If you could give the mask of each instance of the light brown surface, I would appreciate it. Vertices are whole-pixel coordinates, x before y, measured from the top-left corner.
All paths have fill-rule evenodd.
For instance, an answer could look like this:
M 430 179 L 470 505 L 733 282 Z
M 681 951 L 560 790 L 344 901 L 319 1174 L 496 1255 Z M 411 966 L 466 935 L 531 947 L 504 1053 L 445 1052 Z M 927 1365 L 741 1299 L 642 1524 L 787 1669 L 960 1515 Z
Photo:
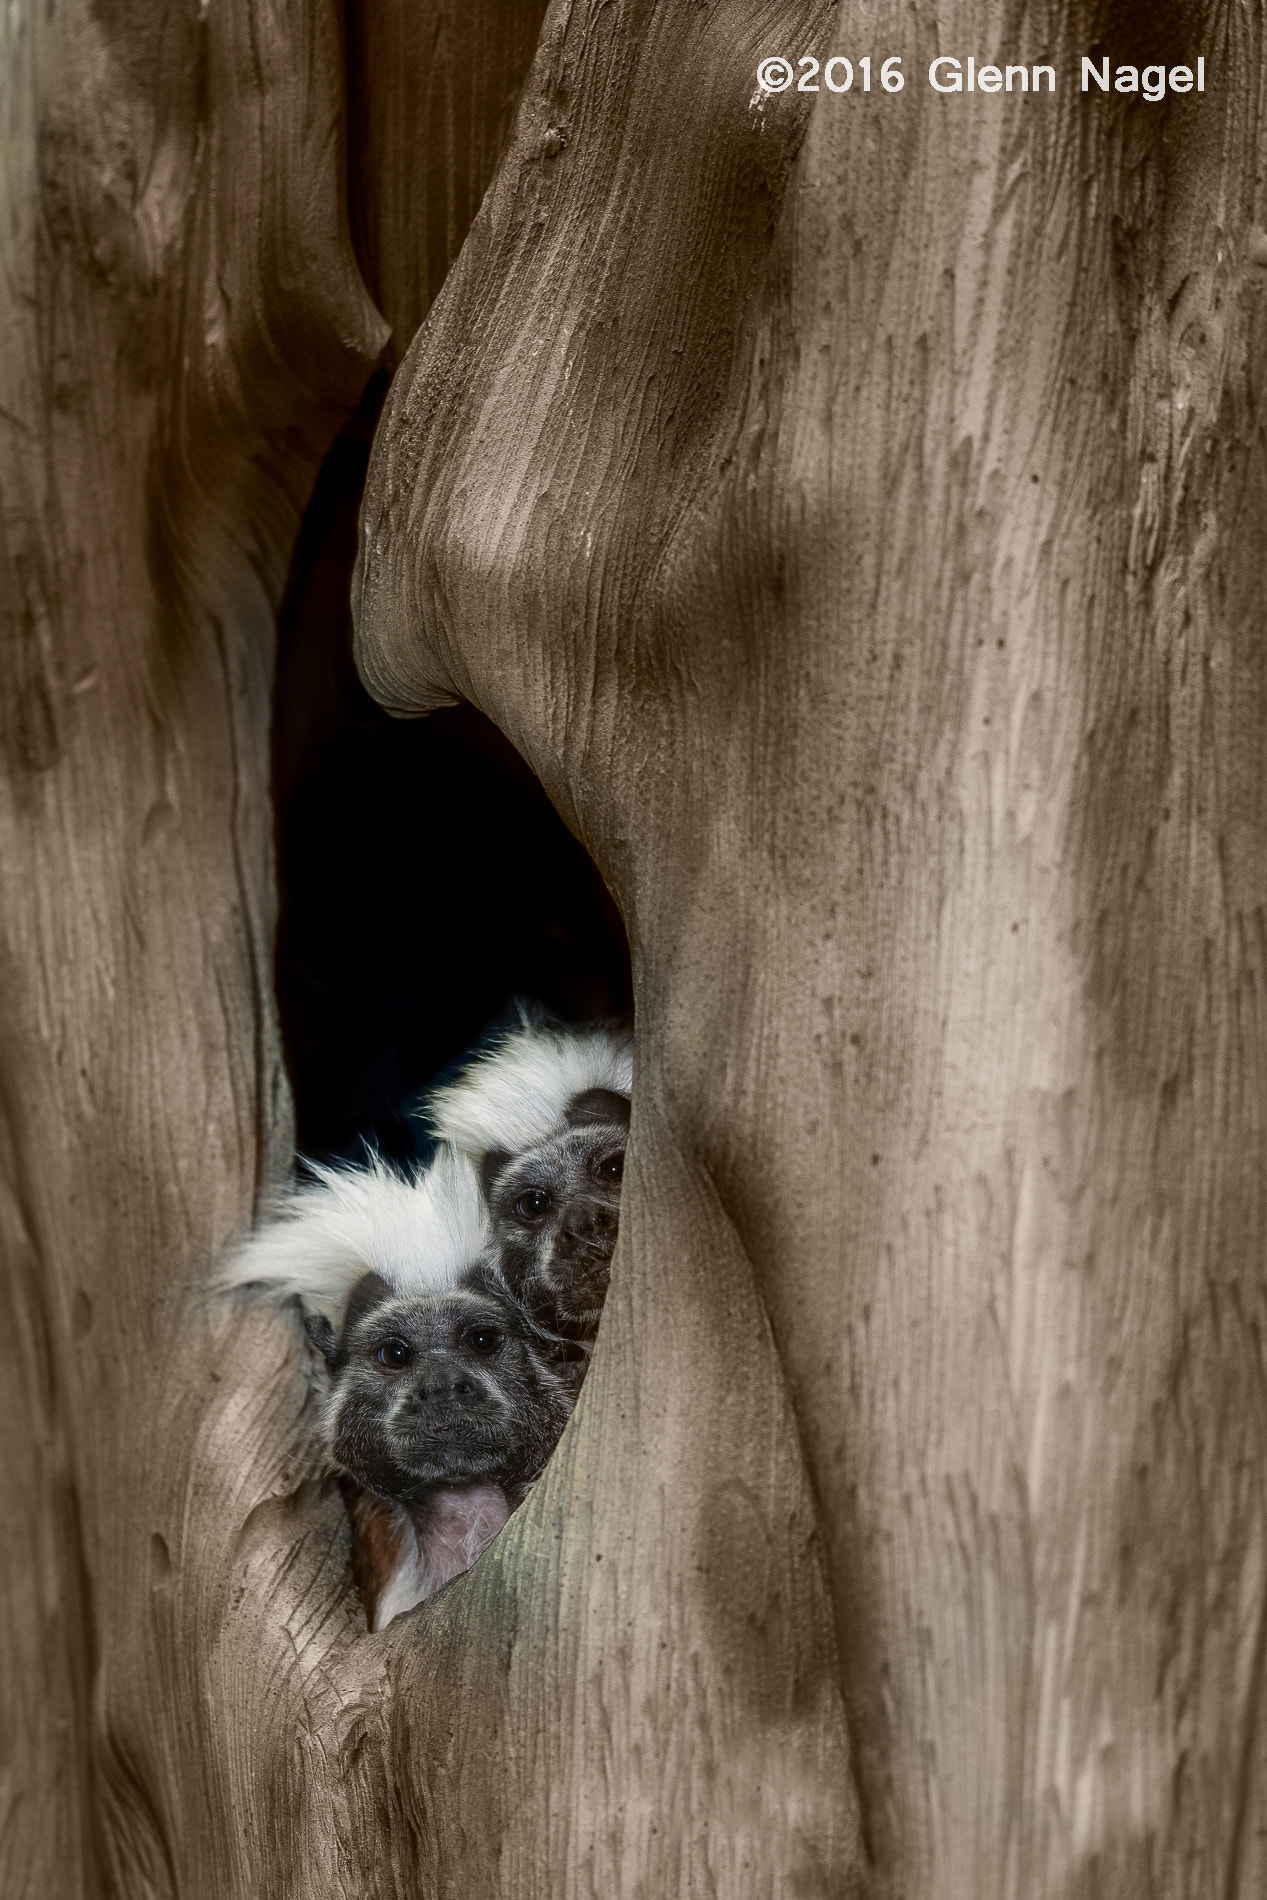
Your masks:
M 510 733 L 593 852 L 624 909 L 634 950 L 639 1052 L 622 1247 L 602 1347 L 568 1459 L 585 1462 L 597 1549 L 631 1524 L 609 1605 L 578 1581 L 559 1609 L 609 1655 L 626 1605 L 635 1670 L 649 1669 L 661 1620 L 702 1656 L 693 1696 L 706 1706 L 726 1653 L 769 1711 L 783 1671 L 807 1683 L 776 1750 L 820 1830 L 829 1806 L 830 1663 L 806 1553 L 795 1619 L 732 1612 L 754 1550 L 788 1549 L 801 1494 L 776 1394 L 784 1380 L 825 1534 L 844 1686 L 880 1886 L 901 1896 L 1255 1894 L 1263 1888 L 1263 966 L 1265 866 L 1262 387 L 1264 214 L 1255 175 L 1261 22 L 1115 14 L 1114 59 L 1207 59 L 1207 90 L 1157 112 L 1080 98 L 1077 66 L 1097 23 L 1040 10 L 1003 31 L 990 8 L 941 7 L 936 32 L 894 8 L 853 11 L 833 43 L 905 54 L 903 94 L 818 98 L 785 191 L 806 97 L 752 100 L 758 55 L 814 46 L 814 8 L 554 8 L 515 147 L 382 422 L 365 515 L 361 664 L 398 706 L 469 696 Z M 607 1719 L 628 1741 L 588 1812 L 624 1837 L 658 1760 L 674 1776 L 672 1700 L 625 1694 Z M 1056 63 L 1057 99 L 936 98 L 923 79 L 935 51 Z M 703 1534 L 683 1517 L 646 1530 L 674 1419 L 680 1497 L 735 1501 L 715 1534 L 725 1558 L 691 1570 Z M 758 1757 L 736 1769 L 725 1705 L 702 1737 L 760 1811 Z M 760 1866 L 718 1892 L 775 1892 L 786 1847 L 763 1822 Z M 643 1847 L 647 1893 L 677 1890 Z M 585 1737 L 590 1697 L 564 1723 Z
M 373 0 L 346 10 L 348 118 L 352 216 L 356 249 L 367 284 L 392 327 L 392 360 L 403 354 L 459 250 L 511 128 L 522 78 L 532 60 L 546 0 Z
M 90 8 L 68 3 L 7 9 L 0 27 L 4 104 L 0 430 L 3 784 L 0 794 L 0 1019 L 4 1593 L 0 1888 L 8 1897 L 229 1891 L 242 1828 L 230 1805 L 233 1756 L 258 1719 L 248 1699 L 226 1720 L 212 1656 L 253 1686 L 265 1674 L 223 1634 L 270 1510 L 289 1512 L 295 1384 L 262 1332 L 230 1327 L 211 1352 L 183 1309 L 190 1278 L 243 1218 L 288 1141 L 289 1108 L 269 1002 L 273 903 L 267 773 L 273 613 L 302 504 L 331 433 L 359 392 L 386 333 L 360 281 L 341 220 L 339 32 L 328 6 L 280 6 L 265 19 L 247 6 Z
M 614 1285 L 593 1372 L 546 1481 L 470 1577 L 379 1637 L 361 1632 L 340 1501 L 304 1461 L 298 1331 L 254 1317 L 208 1327 L 183 1296 L 274 1166 L 287 1132 L 268 990 L 267 722 L 272 610 L 315 461 L 387 337 L 357 277 L 340 212 L 340 40 L 326 8 L 75 6 L 0 21 L 6 99 L 0 414 L 4 573 L 0 1211 L 5 1544 L 0 1889 L 16 1896 L 718 1896 L 845 1895 L 860 1868 L 854 1777 L 879 1890 L 911 1900 L 1255 1895 L 1263 1889 L 1263 956 L 1265 808 L 1261 401 L 1267 216 L 1258 196 L 1261 17 L 1115 14 L 1123 58 L 1207 56 L 1207 94 L 1155 113 L 1077 97 L 1076 63 L 1102 26 L 1032 10 L 1004 47 L 993 9 L 941 7 L 935 33 L 906 12 L 681 0 L 555 4 L 504 169 L 386 414 L 367 512 L 361 660 L 387 699 L 409 708 L 467 695 L 511 735 L 603 868 L 630 925 L 638 995 L 638 1100 Z M 390 131 L 409 88 L 358 72 L 381 106 L 358 224 L 401 341 L 439 267 L 396 232 L 428 185 Z M 904 93 L 753 100 L 759 57 L 859 42 L 904 54 Z M 936 100 L 920 78 L 935 50 L 1058 64 L 1058 101 Z M 449 204 L 474 203 L 506 66 L 484 86 Z

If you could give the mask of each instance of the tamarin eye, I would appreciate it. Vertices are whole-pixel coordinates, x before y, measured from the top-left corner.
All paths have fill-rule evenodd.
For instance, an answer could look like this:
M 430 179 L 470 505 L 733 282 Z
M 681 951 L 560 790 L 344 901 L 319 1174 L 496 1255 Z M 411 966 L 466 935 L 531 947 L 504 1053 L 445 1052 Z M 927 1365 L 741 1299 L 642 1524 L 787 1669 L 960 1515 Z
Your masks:
M 376 1355 L 378 1361 L 387 1368 L 399 1369 L 409 1364 L 413 1357 L 412 1348 L 402 1339 L 390 1339 L 380 1346 Z
M 599 1179 L 609 1183 L 619 1185 L 623 1177 L 624 1150 L 622 1150 L 603 1158 L 597 1163 L 595 1171 Z
M 490 1325 L 478 1325 L 469 1328 L 463 1337 L 463 1344 L 473 1351 L 480 1354 L 490 1354 L 498 1349 L 503 1342 L 503 1335 L 498 1329 Z
M 535 1222 L 543 1218 L 552 1205 L 552 1197 L 547 1191 L 540 1189 L 530 1189 L 518 1197 L 513 1206 L 513 1212 L 523 1220 Z

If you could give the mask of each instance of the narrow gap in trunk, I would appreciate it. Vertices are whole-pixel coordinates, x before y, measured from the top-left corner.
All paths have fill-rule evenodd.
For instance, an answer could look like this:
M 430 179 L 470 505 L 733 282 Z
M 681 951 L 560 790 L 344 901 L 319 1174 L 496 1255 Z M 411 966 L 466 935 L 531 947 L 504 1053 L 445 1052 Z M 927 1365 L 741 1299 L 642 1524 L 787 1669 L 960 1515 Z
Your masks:
M 382 376 L 326 459 L 301 530 L 279 621 L 273 764 L 280 902 L 275 981 L 285 1052 L 295 1100 L 298 1150 L 313 1159 L 361 1157 L 366 1139 L 396 1161 L 419 1157 L 426 1145 L 409 1105 L 520 998 L 533 998 L 566 1023 L 624 1014 L 631 1006 L 629 956 L 619 915 L 588 855 L 564 826 L 533 775 L 495 726 L 468 705 L 407 722 L 390 717 L 363 691 L 352 664 L 349 589 L 369 443 L 385 390 Z

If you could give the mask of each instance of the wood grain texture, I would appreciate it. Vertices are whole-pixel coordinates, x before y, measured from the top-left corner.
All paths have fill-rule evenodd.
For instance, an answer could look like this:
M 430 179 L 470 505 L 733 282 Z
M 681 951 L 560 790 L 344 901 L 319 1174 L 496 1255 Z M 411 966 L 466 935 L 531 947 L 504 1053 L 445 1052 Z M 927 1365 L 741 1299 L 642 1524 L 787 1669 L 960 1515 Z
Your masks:
M 376 692 L 402 710 L 470 698 L 510 734 L 608 877 L 631 931 L 638 1012 L 636 1108 L 612 1304 L 589 1385 L 548 1484 L 465 1598 L 454 1591 L 428 1631 L 505 1588 L 534 1637 L 553 1600 L 558 1649 L 510 1651 L 502 1691 L 517 1787 L 551 1788 L 547 1835 L 529 1806 L 500 1866 L 505 1892 L 836 1892 L 850 1878 L 849 1794 L 801 1455 L 818 1511 L 876 1891 L 921 1896 L 1251 1896 L 1264 1888 L 1264 1082 L 1265 687 L 1263 395 L 1262 9 L 851 8 L 834 44 L 900 53 L 913 76 L 939 51 L 1057 64 L 1056 100 L 888 95 L 754 98 L 757 58 L 829 44 L 826 7 L 555 4 L 504 164 L 446 287 L 395 383 L 370 474 L 358 601 L 360 664 Z M 1078 59 L 1103 36 L 1114 59 L 1206 60 L 1207 90 L 1156 108 L 1078 94 Z M 534 1595 L 526 1566 L 564 1496 L 557 1583 Z M 707 1855 L 736 1812 L 756 1815 L 751 1858 L 720 1868 Z
M 648 0 L 554 4 L 499 178 L 392 396 L 365 513 L 361 661 L 385 698 L 408 710 L 468 696 L 512 736 L 603 868 L 630 925 L 638 988 L 638 1101 L 613 1293 L 592 1375 L 545 1482 L 470 1576 L 378 1637 L 362 1631 L 339 1495 L 310 1466 L 298 1330 L 255 1315 L 209 1317 L 186 1298 L 216 1243 L 245 1216 L 287 1138 L 268 984 L 271 912 L 266 750 L 273 605 L 314 463 L 387 338 L 358 278 L 343 219 L 340 62 L 351 44 L 325 6 L 57 4 L 0 18 L 6 168 L 1 349 L 0 1227 L 5 1458 L 0 1882 L 6 1895 L 704 1896 L 847 1895 L 862 1877 L 856 1782 L 875 1891 L 910 1896 L 1251 1896 L 1264 1888 L 1263 891 L 1262 380 L 1267 212 L 1261 203 L 1262 12 L 906 10 Z M 926 96 L 754 99 L 758 58 L 826 49 L 845 32 L 918 68 L 950 45 L 1062 66 L 1110 30 L 1128 58 L 1207 56 L 1208 92 L 1165 109 Z M 370 190 L 384 299 L 403 338 L 459 230 L 402 177 L 382 129 L 389 183 Z M 446 234 L 423 265 L 396 246 L 418 193 L 419 228 Z
M 231 1869 L 243 1850 L 229 1800 L 232 1730 L 207 1661 L 271 1500 L 286 1496 L 297 1392 L 275 1338 L 233 1322 L 213 1340 L 187 1317 L 187 1292 L 217 1243 L 244 1220 L 288 1141 L 289 1103 L 276 1048 L 271 1000 L 272 854 L 267 788 L 273 613 L 314 467 L 381 350 L 386 332 L 359 279 L 344 221 L 339 24 L 330 5 L 57 4 L 6 8 L 0 26 L 4 137 L 0 353 L 0 731 L 0 1244 L 3 1248 L 4 1563 L 1 1674 L 0 1886 L 8 1896 L 244 1892 Z M 251 1460 L 250 1425 L 270 1420 L 273 1450 Z M 319 1512 L 318 1545 L 338 1518 Z
M 547 0 L 375 0 L 371 6 L 352 2 L 346 10 L 353 239 L 366 281 L 392 328 L 392 358 L 398 361 L 436 296 L 470 226 L 509 133 L 521 85 L 534 53 Z

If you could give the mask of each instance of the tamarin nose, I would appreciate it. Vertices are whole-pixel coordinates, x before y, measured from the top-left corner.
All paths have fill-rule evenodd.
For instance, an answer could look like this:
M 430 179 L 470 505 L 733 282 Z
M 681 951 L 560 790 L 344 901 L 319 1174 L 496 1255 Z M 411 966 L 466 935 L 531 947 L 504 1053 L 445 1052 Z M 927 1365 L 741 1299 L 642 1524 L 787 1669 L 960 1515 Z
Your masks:
M 568 1241 L 584 1245 L 600 1244 L 606 1246 L 614 1238 L 617 1228 L 618 1215 L 616 1211 L 603 1208 L 592 1208 L 576 1216 L 565 1225 L 564 1233 Z
M 418 1382 L 414 1390 L 414 1403 L 420 1406 L 449 1397 L 471 1397 L 476 1389 L 470 1379 L 459 1373 L 455 1375 L 436 1373 Z

